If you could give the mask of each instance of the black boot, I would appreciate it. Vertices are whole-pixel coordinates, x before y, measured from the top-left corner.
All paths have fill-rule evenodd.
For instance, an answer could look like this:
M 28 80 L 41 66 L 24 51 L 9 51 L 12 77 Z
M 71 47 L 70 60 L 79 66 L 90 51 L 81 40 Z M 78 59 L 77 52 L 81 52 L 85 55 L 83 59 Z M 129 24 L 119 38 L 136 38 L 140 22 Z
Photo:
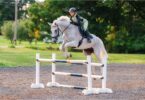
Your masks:
M 84 32 L 83 36 L 84 35 L 83 37 L 87 39 L 88 43 L 91 43 L 92 36 L 90 35 L 88 31 L 82 31 Z
M 87 37 L 87 42 L 90 43 L 91 43 L 91 38 Z

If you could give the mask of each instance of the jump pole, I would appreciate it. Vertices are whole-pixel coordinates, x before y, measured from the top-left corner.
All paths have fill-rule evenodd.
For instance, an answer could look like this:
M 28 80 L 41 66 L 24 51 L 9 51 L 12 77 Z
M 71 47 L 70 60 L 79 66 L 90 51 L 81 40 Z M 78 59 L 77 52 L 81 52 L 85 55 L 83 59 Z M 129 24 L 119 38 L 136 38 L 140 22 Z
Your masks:
M 60 86 L 60 84 L 56 82 L 56 79 L 55 74 L 51 74 L 51 79 L 52 77 L 51 81 L 53 82 L 48 82 L 47 85 L 49 87 L 55 87 L 53 86 L 58 87 Z M 56 63 L 55 65 L 56 55 L 54 52 L 52 55 L 52 59 L 54 62 L 52 62 L 52 73 L 55 73 L 56 71 Z
M 86 62 L 87 66 L 87 74 L 81 74 L 83 75 L 80 76 L 85 76 L 86 78 L 86 75 L 87 75 L 88 81 L 87 80 L 88 86 L 89 87 L 70 86 L 72 85 L 63 85 L 56 82 L 56 79 L 55 74 L 59 74 L 64 75 L 62 74 L 66 75 L 64 74 L 68 75 L 77 76 L 79 75 L 68 73 L 56 72 L 56 67 L 55 63 L 58 62 L 62 62 L 62 61 L 60 60 L 56 60 L 56 55 L 54 54 L 52 54 L 52 59 L 40 59 L 40 56 L 37 52 L 36 57 L 36 79 L 35 83 L 33 83 L 31 84 L 31 88 L 44 88 L 44 86 L 41 82 L 40 84 L 40 63 L 41 61 L 52 62 L 52 73 L 54 74 L 51 74 L 52 79 L 51 79 L 52 81 L 47 83 L 47 86 L 50 87 L 65 87 L 72 88 L 81 89 L 85 89 L 81 92 L 85 95 L 95 94 L 104 93 L 113 93 L 113 92 L 110 88 L 106 88 L 107 76 L 107 60 L 104 60 L 103 64 L 92 63 L 91 60 L 91 56 L 87 56 L 87 60 L 81 61 L 81 60 L 78 62 L 77 60 L 77 64 L 82 62 L 85 64 L 84 62 Z M 102 67 L 102 75 L 103 79 L 101 78 L 98 79 L 102 79 L 102 88 L 92 88 L 92 71 L 91 67 L 94 66 L 98 66 Z M 75 59 L 74 61 L 73 59 L 72 62 L 76 63 Z M 66 63 L 69 61 L 63 61 L 65 64 Z
M 102 73 L 103 79 L 101 80 L 102 82 L 102 88 L 97 88 L 97 91 L 100 93 L 113 93 L 112 89 L 106 87 L 108 86 L 106 86 L 107 80 L 107 59 L 103 59 L 105 60 L 102 62 L 104 65 L 104 67 L 102 67 Z
M 91 78 L 92 73 L 92 69 L 91 66 L 92 68 L 91 63 L 91 56 L 89 56 L 91 55 L 87 56 L 87 70 L 88 80 L 87 84 L 88 82 L 88 87 L 81 92 L 85 95 L 98 94 L 100 93 L 94 88 L 92 88 L 92 76 Z
M 84 95 L 96 94 L 100 94 L 99 93 L 96 89 L 97 88 L 92 88 L 92 76 L 91 61 L 91 56 L 89 56 L 91 55 L 87 56 L 87 75 L 88 81 L 87 82 L 88 86 L 85 88 L 84 89 L 82 92 Z M 52 76 L 51 82 L 48 82 L 47 85 L 49 87 L 62 87 L 75 88 L 76 86 L 67 85 L 63 85 L 56 82 L 55 79 L 55 73 L 54 75 L 55 71 L 57 74 L 56 69 L 55 61 L 56 59 L 56 55 L 54 54 L 52 54 L 52 60 L 55 62 L 52 62 L 52 71 L 51 78 Z
M 44 84 L 40 83 L 40 64 L 39 60 L 40 58 L 40 54 L 38 52 L 36 55 L 36 74 L 35 78 L 36 76 L 35 80 L 36 79 L 35 83 L 33 83 L 31 84 L 31 88 L 44 88 Z

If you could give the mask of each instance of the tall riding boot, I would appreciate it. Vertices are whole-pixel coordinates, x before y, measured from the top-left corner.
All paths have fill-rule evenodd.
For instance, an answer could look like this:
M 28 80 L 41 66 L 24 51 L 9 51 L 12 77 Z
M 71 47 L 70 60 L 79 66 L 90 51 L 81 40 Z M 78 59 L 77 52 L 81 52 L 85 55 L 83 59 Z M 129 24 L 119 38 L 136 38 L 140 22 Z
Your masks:
M 91 43 L 91 40 L 88 36 L 87 39 L 88 43 Z
M 85 35 L 86 40 L 87 38 L 88 43 L 91 43 L 92 36 L 90 35 L 88 31 L 84 31 Z

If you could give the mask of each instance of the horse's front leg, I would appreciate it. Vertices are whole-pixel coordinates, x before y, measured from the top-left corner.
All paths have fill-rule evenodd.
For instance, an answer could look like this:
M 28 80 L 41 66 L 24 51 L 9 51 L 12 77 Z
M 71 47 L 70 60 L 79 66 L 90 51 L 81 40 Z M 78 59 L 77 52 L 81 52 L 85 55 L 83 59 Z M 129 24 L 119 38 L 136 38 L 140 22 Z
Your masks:
M 65 52 L 65 47 L 64 47 L 66 42 L 64 40 L 60 46 L 59 45 L 59 50 L 63 52 Z
M 68 52 L 68 48 L 65 48 L 66 41 L 63 41 L 59 48 L 59 50 L 63 52 L 65 57 L 66 58 L 72 57 L 70 56 L 72 55 Z
M 78 43 L 79 42 L 73 41 L 71 42 L 69 42 L 65 43 L 64 48 L 65 48 L 65 52 L 64 53 L 66 58 L 70 58 L 72 56 L 71 53 L 68 52 L 68 48 L 71 47 L 77 47 Z

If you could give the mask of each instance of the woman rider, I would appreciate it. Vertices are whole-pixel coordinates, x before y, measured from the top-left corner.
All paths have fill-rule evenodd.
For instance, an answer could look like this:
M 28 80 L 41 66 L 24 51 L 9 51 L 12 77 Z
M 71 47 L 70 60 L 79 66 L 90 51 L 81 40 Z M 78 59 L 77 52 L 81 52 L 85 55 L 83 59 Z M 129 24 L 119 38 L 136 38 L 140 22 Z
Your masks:
M 69 13 L 71 17 L 70 16 L 71 24 L 77 25 L 75 26 L 78 26 L 78 28 L 82 37 L 87 39 L 90 44 L 91 40 L 92 37 L 89 33 L 87 29 L 88 29 L 88 20 L 78 15 L 77 10 L 77 9 L 73 7 L 69 9 Z

